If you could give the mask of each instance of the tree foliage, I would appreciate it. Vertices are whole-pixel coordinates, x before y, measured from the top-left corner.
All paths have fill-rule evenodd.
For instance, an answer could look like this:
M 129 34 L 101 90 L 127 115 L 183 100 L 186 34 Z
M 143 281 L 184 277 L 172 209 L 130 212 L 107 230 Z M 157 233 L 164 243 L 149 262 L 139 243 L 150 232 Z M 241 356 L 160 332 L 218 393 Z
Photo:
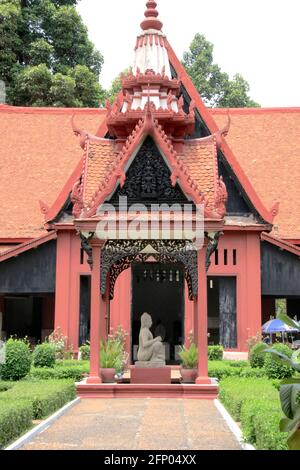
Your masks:
M 96 49 L 88 37 L 87 29 L 76 9 L 77 0 L 2 0 L 0 4 L 0 79 L 4 81 L 7 87 L 8 95 L 8 101 L 12 104 L 30 106 L 82 106 L 97 107 L 104 98 L 104 93 L 99 83 L 99 77 L 103 62 L 103 56 Z
M 189 51 L 185 52 L 183 58 L 183 64 L 204 101 L 206 105 L 214 107 L 233 107 L 237 108 L 244 107 L 255 107 L 260 106 L 248 96 L 249 90 L 249 84 L 240 74 L 236 74 L 231 81 L 228 74 L 222 71 L 219 65 L 215 64 L 213 58 L 213 52 L 214 46 L 206 39 L 204 35 L 196 34 L 190 46 Z

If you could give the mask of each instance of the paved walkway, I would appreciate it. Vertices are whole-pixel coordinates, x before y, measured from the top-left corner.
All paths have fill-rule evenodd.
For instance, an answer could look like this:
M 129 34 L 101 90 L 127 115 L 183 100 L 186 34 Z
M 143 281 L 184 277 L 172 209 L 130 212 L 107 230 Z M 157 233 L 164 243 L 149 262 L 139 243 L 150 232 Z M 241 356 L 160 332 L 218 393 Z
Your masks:
M 175 399 L 114 399 L 110 400 L 100 399 L 83 399 L 50 427 L 31 442 L 23 447 L 22 450 L 136 450 L 230 450 L 240 450 L 241 448 L 212 401 Z

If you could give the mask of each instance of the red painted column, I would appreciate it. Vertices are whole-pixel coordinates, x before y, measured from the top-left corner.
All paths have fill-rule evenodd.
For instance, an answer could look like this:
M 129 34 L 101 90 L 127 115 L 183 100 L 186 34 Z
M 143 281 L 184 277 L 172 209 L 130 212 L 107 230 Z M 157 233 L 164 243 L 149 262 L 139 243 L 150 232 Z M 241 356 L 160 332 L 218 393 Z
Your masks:
M 247 289 L 246 293 L 247 297 L 247 327 L 248 337 L 244 339 L 242 346 L 243 347 L 247 348 L 247 339 L 250 337 L 256 336 L 257 333 L 261 333 L 262 318 L 261 311 L 261 264 L 260 241 L 259 235 L 255 233 L 248 233 L 246 241 L 246 255 L 247 269 L 246 273 L 247 285 Z
M 101 383 L 100 366 L 100 357 L 99 353 L 100 347 L 100 337 L 101 315 L 105 315 L 103 308 L 103 303 L 101 299 L 100 284 L 101 254 L 101 249 L 103 242 L 99 240 L 92 240 L 91 244 L 93 252 L 93 268 L 91 278 L 91 317 L 90 340 L 90 374 L 87 379 L 87 383 L 94 384 Z
M 196 384 L 204 384 L 211 383 L 211 381 L 208 377 L 208 340 L 207 333 L 208 329 L 207 306 L 207 276 L 205 264 L 206 260 L 206 248 L 204 248 L 198 252 L 198 296 L 196 305 L 197 305 L 197 333 L 198 355 L 198 377 L 196 380 Z
M 70 297 L 70 269 L 71 247 L 71 231 L 59 231 L 57 239 L 57 250 L 56 273 L 55 307 L 55 328 L 61 328 L 64 335 L 69 337 L 69 319 Z

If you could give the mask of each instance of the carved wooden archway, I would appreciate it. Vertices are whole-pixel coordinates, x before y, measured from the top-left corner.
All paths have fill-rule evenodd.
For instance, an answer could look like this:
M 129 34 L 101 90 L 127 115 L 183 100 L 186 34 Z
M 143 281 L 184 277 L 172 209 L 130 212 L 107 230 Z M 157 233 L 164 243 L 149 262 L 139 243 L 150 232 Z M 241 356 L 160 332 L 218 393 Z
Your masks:
M 197 252 L 194 248 L 191 242 L 182 240 L 110 240 L 105 243 L 101 253 L 101 293 L 105 294 L 107 286 L 107 279 L 109 274 L 110 284 L 110 299 L 114 298 L 114 289 L 117 278 L 123 271 L 129 268 L 133 262 L 145 262 L 150 258 L 162 263 L 168 262 L 175 263 L 179 263 L 183 264 L 185 277 L 187 281 L 190 301 L 197 295 L 198 289 L 197 258 Z M 146 251 L 146 247 L 151 247 L 151 252 Z

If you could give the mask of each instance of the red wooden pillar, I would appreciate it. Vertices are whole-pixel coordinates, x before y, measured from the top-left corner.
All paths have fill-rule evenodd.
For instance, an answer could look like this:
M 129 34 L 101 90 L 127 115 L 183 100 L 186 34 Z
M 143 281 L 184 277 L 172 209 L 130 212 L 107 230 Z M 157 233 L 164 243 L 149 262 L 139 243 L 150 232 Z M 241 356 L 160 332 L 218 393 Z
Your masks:
M 91 241 L 93 260 L 93 268 L 91 278 L 91 317 L 90 340 L 90 373 L 86 383 L 94 384 L 101 383 L 100 366 L 100 338 L 101 336 L 100 329 L 103 324 L 101 317 L 105 315 L 104 304 L 101 298 L 100 285 L 101 255 L 101 248 L 104 243 L 100 240 L 95 239 Z
M 198 251 L 198 294 L 196 303 L 197 321 L 197 334 L 198 356 L 198 377 L 196 380 L 196 384 L 203 384 L 212 383 L 208 376 L 208 340 L 207 333 L 208 329 L 207 306 L 207 287 L 206 258 L 206 249 L 204 248 Z

